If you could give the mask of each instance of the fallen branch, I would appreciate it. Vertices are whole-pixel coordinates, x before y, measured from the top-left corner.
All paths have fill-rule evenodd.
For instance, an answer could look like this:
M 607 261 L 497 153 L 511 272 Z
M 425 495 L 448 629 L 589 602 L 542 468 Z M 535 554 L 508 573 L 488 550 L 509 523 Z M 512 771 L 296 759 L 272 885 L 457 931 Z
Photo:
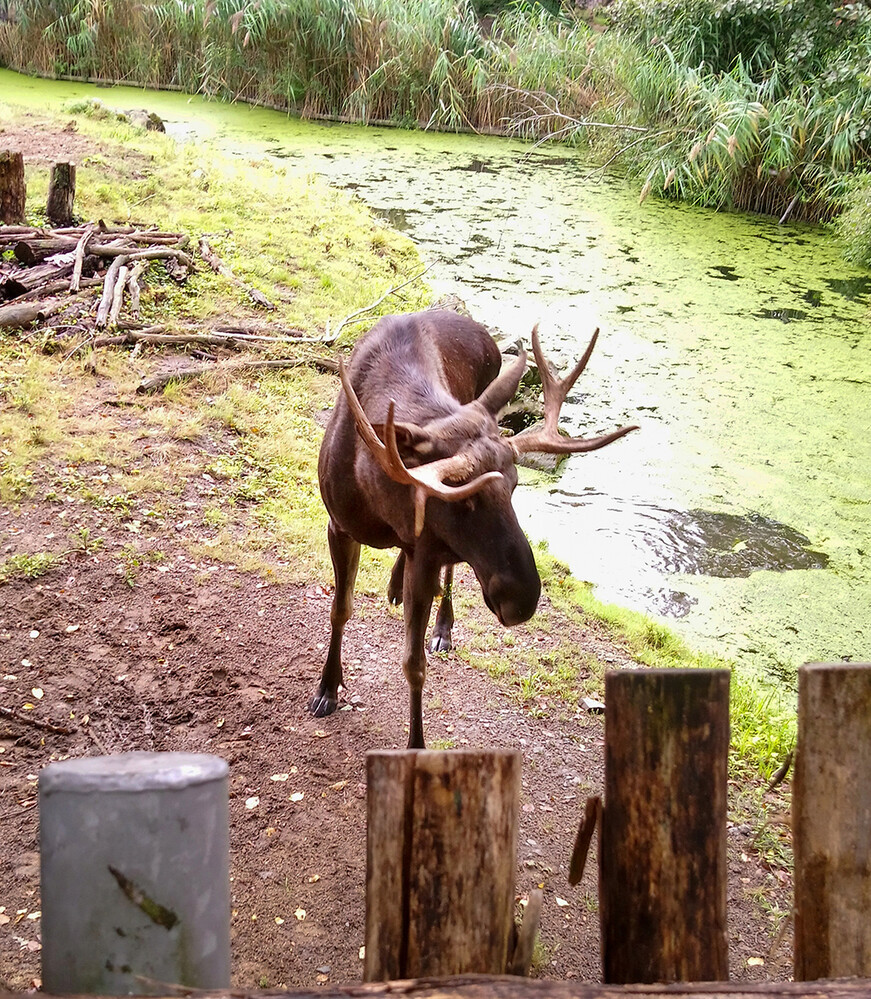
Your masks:
M 76 245 L 73 274 L 70 281 L 69 290 L 71 294 L 79 291 L 86 248 L 93 235 L 94 231 L 93 226 L 88 226 Z
M 129 258 L 124 254 L 115 258 L 105 274 L 103 290 L 95 321 L 95 325 L 99 328 L 106 327 L 113 300 L 115 285 L 119 277 L 121 268 L 125 266 Z
M 5 306 L 0 307 L 0 328 L 20 328 L 34 321 L 47 318 L 59 311 L 69 304 L 73 299 L 69 297 L 64 298 L 39 302 L 39 301 L 18 302 Z M 80 292 L 74 299 L 87 293 Z
M 204 235 L 199 241 L 200 252 L 207 264 L 217 273 L 231 282 L 244 289 L 256 304 L 271 311 L 276 308 L 260 291 L 247 285 L 235 275 L 233 271 L 223 263 L 209 243 Z
M 104 281 L 103 292 L 94 324 L 100 329 L 110 323 L 117 320 L 121 305 L 119 297 L 116 307 L 113 311 L 113 304 L 116 300 L 116 285 L 120 285 L 119 295 L 123 295 L 123 290 L 127 272 L 127 265 L 131 262 L 147 261 L 157 259 L 171 259 L 188 268 L 192 265 L 191 258 L 184 251 L 170 247 L 157 247 L 143 250 L 128 250 L 115 258 L 107 271 Z
M 184 368 L 155 375 L 143 380 L 136 390 L 139 395 L 161 389 L 171 382 L 203 376 L 212 373 L 232 373 L 246 370 L 267 368 L 276 369 L 310 366 L 333 373 L 338 372 L 338 363 L 332 359 L 320 357 L 305 359 L 282 359 L 232 362 L 227 364 L 207 365 L 191 368 Z
M 311 342 L 320 342 L 328 345 L 334 343 L 338 338 L 343 328 L 355 318 L 373 310 L 387 298 L 409 285 L 419 280 L 434 266 L 434 261 L 418 274 L 396 286 L 390 288 L 374 302 L 350 314 L 341 320 L 334 332 L 328 332 L 327 337 Z
M 76 732 L 78 728 L 71 728 L 40 719 L 29 714 L 4 706 L 0 705 L 0 716 L 9 718 L 20 723 L 32 726 L 36 728 L 58 734 L 70 735 Z
M 93 347 L 141 343 L 160 345 L 199 345 L 232 347 L 241 346 L 249 346 L 258 342 L 295 344 L 308 341 L 292 337 L 271 337 L 265 336 L 222 333 L 165 334 L 163 325 L 141 329 L 129 329 L 115 336 L 99 338 L 93 341 Z
M 17 304 L 54 295 L 60 292 L 65 292 L 69 290 L 69 282 L 65 279 L 60 279 L 41 286 L 34 290 L 23 295 L 17 296 L 13 304 Z M 72 296 L 76 298 L 82 289 L 87 289 L 103 284 L 102 278 L 92 277 L 90 278 L 82 278 L 79 283 L 79 288 Z
M 138 318 L 140 307 L 140 287 L 139 282 L 142 274 L 147 266 L 147 261 L 138 261 L 130 271 L 127 281 L 128 290 L 130 299 L 130 309 L 134 318 Z
M 108 322 L 110 326 L 114 326 L 117 322 L 119 317 L 129 272 L 129 268 L 124 264 L 119 268 L 112 295 L 110 311 L 109 310 Z

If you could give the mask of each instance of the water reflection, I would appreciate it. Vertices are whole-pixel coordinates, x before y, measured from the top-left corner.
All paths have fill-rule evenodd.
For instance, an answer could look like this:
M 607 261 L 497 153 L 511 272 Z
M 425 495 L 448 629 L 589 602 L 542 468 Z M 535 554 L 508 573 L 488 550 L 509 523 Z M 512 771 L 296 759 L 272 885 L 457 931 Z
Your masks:
M 812 550 L 810 539 L 788 526 L 757 513 L 742 515 L 714 511 L 665 509 L 631 500 L 603 496 L 591 489 L 579 495 L 559 488 L 549 490 L 550 495 L 564 497 L 563 502 L 577 508 L 607 503 L 612 513 L 629 521 L 622 529 L 636 536 L 650 569 L 666 573 L 738 578 L 763 570 L 782 572 L 797 569 L 823 569 L 830 563 L 827 554 Z

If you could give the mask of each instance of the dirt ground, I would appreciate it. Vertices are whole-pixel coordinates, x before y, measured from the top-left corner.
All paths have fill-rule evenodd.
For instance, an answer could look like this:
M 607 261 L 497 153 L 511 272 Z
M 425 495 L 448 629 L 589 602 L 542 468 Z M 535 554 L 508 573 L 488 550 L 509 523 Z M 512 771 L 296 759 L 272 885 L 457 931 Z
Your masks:
M 230 763 L 233 980 L 238 986 L 300 986 L 360 980 L 365 911 L 365 751 L 405 746 L 406 689 L 396 657 L 403 633 L 400 617 L 374 598 L 362 598 L 345 637 L 348 654 L 346 709 L 317 720 L 305 710 L 321 667 L 328 634 L 329 597 L 322 587 L 299 588 L 265 583 L 224 564 L 196 560 L 164 538 L 165 562 L 143 566 L 130 587 L 106 554 L 72 555 L 63 566 L 36 580 L 15 580 L 0 587 L 0 704 L 15 711 L 0 717 L 0 839 L 0 986 L 24 991 L 40 980 L 40 946 L 37 783 L 40 768 L 55 759 L 135 750 L 215 752 Z M 542 976 L 595 981 L 600 976 L 596 885 L 590 870 L 575 889 L 567 883 L 568 863 L 585 797 L 602 789 L 603 718 L 581 712 L 534 718 L 482 672 L 450 653 L 433 658 L 424 699 L 427 740 L 452 739 L 457 746 L 521 749 L 524 758 L 517 894 L 544 885 Z M 789 910 L 790 876 L 770 868 L 752 851 L 752 829 L 740 822 L 729 829 L 731 963 L 733 978 L 782 977 L 789 974 L 789 941 L 781 941 L 772 955 L 772 909 Z M 37 502 L 0 516 L 0 555 L 35 549 L 57 522 L 57 505 Z M 576 642 L 621 666 L 627 657 L 592 624 L 577 631 Z M 40 726 L 49 722 L 69 730 L 61 734 Z M 456 639 L 463 642 L 463 621 L 457 621 Z M 465 573 L 460 586 L 475 585 Z

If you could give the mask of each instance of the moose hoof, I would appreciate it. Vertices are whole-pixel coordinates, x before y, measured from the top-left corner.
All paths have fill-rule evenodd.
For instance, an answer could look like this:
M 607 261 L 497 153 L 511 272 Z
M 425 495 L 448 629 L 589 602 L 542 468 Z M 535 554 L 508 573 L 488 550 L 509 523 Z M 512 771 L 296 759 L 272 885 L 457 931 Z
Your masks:
M 448 652 L 453 648 L 450 636 L 442 636 L 433 634 L 429 644 L 429 651 L 433 653 L 440 652 Z
M 323 692 L 318 691 L 311 700 L 308 707 L 309 712 L 316 717 L 324 717 L 336 711 L 338 706 L 338 697 L 327 692 Z

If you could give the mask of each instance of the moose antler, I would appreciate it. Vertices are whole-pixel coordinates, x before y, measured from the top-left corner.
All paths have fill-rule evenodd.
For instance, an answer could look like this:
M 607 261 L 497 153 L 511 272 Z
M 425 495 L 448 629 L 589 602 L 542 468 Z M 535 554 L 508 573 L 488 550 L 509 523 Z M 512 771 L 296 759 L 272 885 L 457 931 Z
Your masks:
M 511 438 L 511 443 L 517 456 L 530 452 L 542 452 L 555 454 L 584 452 L 599 449 L 635 430 L 640 428 L 636 425 L 625 426 L 615 431 L 594 438 L 575 438 L 562 436 L 558 429 L 559 414 L 566 397 L 579 376 L 584 371 L 597 341 L 600 329 L 596 329 L 583 355 L 569 374 L 562 379 L 558 379 L 542 351 L 538 335 L 538 323 L 532 330 L 533 351 L 540 374 L 544 396 L 545 415 L 543 428 Z
M 414 486 L 415 536 L 419 536 L 423 528 L 426 499 L 430 495 L 449 502 L 460 501 L 478 492 L 489 482 L 503 477 L 499 471 L 488 471 L 459 486 L 450 486 L 444 481 L 449 478 L 459 478 L 472 474 L 474 467 L 468 456 L 454 455 L 410 469 L 404 463 L 398 449 L 394 416 L 395 402 L 390 400 L 384 431 L 385 442 L 380 439 L 365 412 L 351 384 L 344 365 L 340 359 L 339 372 L 345 394 L 360 436 L 385 473 L 394 481 Z

